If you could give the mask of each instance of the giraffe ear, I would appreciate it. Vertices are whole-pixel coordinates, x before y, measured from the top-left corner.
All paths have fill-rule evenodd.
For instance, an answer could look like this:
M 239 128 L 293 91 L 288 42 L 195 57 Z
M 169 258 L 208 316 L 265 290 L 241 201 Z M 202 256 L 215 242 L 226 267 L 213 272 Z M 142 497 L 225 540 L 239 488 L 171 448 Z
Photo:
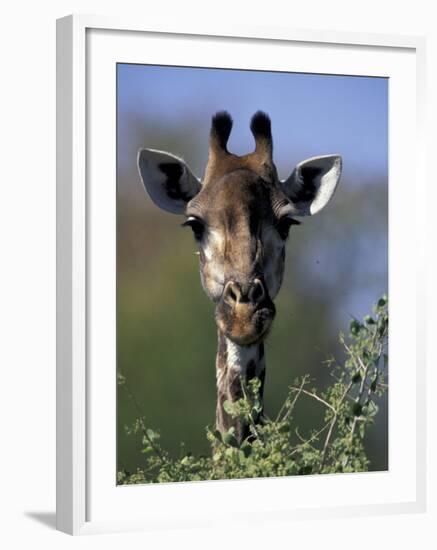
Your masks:
M 145 188 L 153 201 L 157 206 L 169 212 L 177 214 L 184 214 L 188 202 L 199 192 L 201 185 L 199 179 L 195 177 L 186 163 L 181 159 L 166 152 L 149 149 L 141 149 L 138 154 L 138 167 L 141 178 Z
M 298 211 L 297 215 L 305 216 L 315 214 L 325 207 L 331 199 L 336 189 L 339 182 L 342 168 L 342 158 L 338 155 L 325 155 L 308 159 L 298 164 L 289 178 L 282 183 L 284 191 L 287 196 L 296 207 Z

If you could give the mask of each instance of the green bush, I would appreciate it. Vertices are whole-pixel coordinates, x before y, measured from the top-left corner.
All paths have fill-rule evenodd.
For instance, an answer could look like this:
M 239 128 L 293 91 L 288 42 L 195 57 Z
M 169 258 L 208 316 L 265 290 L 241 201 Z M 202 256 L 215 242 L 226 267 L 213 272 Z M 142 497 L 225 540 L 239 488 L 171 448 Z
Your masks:
M 306 474 L 367 471 L 369 464 L 365 450 L 364 439 L 368 426 L 372 424 L 378 411 L 377 401 L 387 390 L 388 304 L 384 295 L 374 307 L 372 316 L 368 315 L 361 321 L 354 318 L 350 324 L 350 333 L 348 337 L 341 333 L 340 341 L 345 351 L 345 362 L 340 365 L 333 357 L 325 362 L 335 380 L 325 391 L 318 391 L 308 376 L 297 379 L 289 389 L 287 397 L 275 419 L 264 415 L 258 425 L 254 421 L 262 407 L 259 395 L 260 381 L 255 378 L 245 385 L 243 398 L 234 403 L 226 402 L 224 406 L 230 415 L 244 419 L 250 427 L 250 436 L 239 445 L 232 429 L 223 434 L 208 426 L 205 433 L 213 449 L 210 456 L 193 456 L 181 446 L 180 458 L 175 460 L 161 447 L 159 433 L 147 427 L 144 417 L 140 416 L 132 427 L 126 428 L 129 434 L 141 438 L 144 463 L 134 472 L 118 471 L 118 484 L 152 483 L 298 475 Z M 325 407 L 323 424 L 315 427 L 304 435 L 300 433 L 298 419 L 294 416 L 296 405 L 300 399 L 312 399 L 315 406 Z M 134 397 L 124 377 L 119 374 L 119 382 L 135 402 Z

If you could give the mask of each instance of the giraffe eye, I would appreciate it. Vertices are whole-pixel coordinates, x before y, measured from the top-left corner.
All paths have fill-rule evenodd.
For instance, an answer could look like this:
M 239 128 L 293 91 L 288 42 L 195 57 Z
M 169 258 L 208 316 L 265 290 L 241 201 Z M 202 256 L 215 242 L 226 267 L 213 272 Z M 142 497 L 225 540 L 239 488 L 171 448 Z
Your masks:
M 186 221 L 181 225 L 184 227 L 189 227 L 192 229 L 195 239 L 199 241 L 201 240 L 204 234 L 205 229 L 205 225 L 203 221 L 200 219 L 193 216 L 189 216 Z
M 276 225 L 276 228 L 280 236 L 283 240 L 286 240 L 289 234 L 290 227 L 293 225 L 300 225 L 301 222 L 298 221 L 288 216 L 282 216 L 284 217 L 280 218 Z

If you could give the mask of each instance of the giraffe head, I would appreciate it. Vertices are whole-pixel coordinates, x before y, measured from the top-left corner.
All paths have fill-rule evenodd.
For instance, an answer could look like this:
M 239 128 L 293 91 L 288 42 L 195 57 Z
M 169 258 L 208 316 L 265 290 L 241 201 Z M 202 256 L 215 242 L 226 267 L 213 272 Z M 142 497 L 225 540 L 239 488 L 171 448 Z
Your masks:
M 270 118 L 260 111 L 252 117 L 251 128 L 256 144 L 255 151 L 245 156 L 236 156 L 228 151 L 227 144 L 232 126 L 232 119 L 228 113 L 220 112 L 213 116 L 210 137 L 208 162 L 202 180 L 197 179 L 183 160 L 166 152 L 149 149 L 141 149 L 138 156 L 139 171 L 146 189 L 157 206 L 171 213 L 185 215 L 186 219 L 183 225 L 191 228 L 198 247 L 202 285 L 207 294 L 216 305 L 215 316 L 218 329 L 236 344 L 246 346 L 261 341 L 269 331 L 275 314 L 274 300 L 281 286 L 284 271 L 285 247 L 291 226 L 299 223 L 294 217 L 313 215 L 322 209 L 330 200 L 337 186 L 341 171 L 341 158 L 337 155 L 328 155 L 311 158 L 298 164 L 288 179 L 280 182 L 272 157 L 272 141 Z

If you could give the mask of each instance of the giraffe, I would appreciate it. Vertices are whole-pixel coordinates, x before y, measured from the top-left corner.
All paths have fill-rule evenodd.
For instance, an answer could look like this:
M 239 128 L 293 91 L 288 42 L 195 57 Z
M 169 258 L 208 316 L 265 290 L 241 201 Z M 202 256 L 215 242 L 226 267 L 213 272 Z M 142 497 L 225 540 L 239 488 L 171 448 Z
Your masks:
M 327 205 L 334 193 L 341 175 L 342 160 L 339 155 L 326 155 L 310 158 L 297 164 L 290 176 L 284 181 L 279 180 L 273 157 L 273 146 L 270 117 L 260 110 L 252 116 L 250 127 L 255 140 L 255 151 L 243 156 L 230 153 L 227 146 L 233 123 L 231 116 L 224 110 L 213 115 L 210 132 L 208 159 L 203 178 L 197 178 L 183 159 L 167 152 L 150 149 L 141 149 L 138 154 L 138 169 L 145 188 L 154 203 L 163 210 L 186 217 L 183 225 L 191 228 L 198 248 L 201 283 L 207 295 L 214 303 L 218 338 L 216 361 L 217 402 L 216 411 L 216 427 L 222 433 L 234 426 L 236 441 L 242 442 L 249 434 L 247 425 L 229 415 L 223 407 L 226 400 L 233 402 L 242 396 L 243 385 L 255 376 L 261 380 L 260 396 L 262 401 L 265 376 L 264 342 L 271 328 L 275 315 L 274 301 L 281 286 L 284 273 L 285 247 L 291 226 L 301 223 L 294 217 L 314 215 Z

